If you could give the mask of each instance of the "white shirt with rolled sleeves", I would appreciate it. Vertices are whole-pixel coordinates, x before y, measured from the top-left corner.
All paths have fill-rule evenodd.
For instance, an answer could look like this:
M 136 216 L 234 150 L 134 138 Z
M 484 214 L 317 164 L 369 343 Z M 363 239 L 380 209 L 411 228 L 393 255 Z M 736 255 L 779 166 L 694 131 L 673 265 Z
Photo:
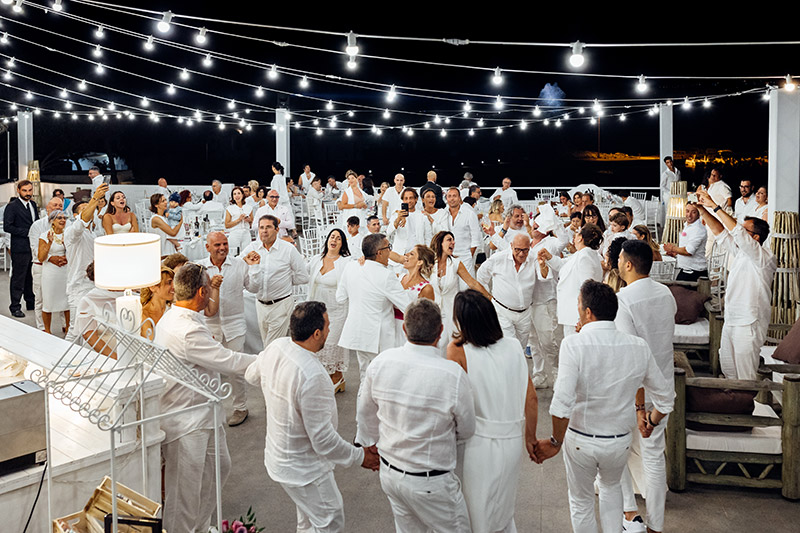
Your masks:
M 471 209 L 464 209 L 463 206 L 457 212 L 455 217 L 452 216 L 448 206 L 441 210 L 442 215 L 435 218 L 436 223 L 433 229 L 434 234 L 439 231 L 446 230 L 452 232 L 455 239 L 453 255 L 458 257 L 463 261 L 472 261 L 471 248 L 479 248 L 482 244 L 482 238 L 481 229 L 475 212 Z
M 747 201 L 742 197 L 737 199 L 734 205 L 735 219 L 740 223 L 744 222 L 746 217 L 754 217 L 758 205 L 755 199 L 755 195 L 751 195 Z
M 636 426 L 634 402 L 636 392 L 641 386 L 650 392 L 650 400 L 660 413 L 667 414 L 673 410 L 674 389 L 671 379 L 665 378 L 645 340 L 638 337 L 620 332 L 611 321 L 596 321 L 584 325 L 578 334 L 569 336 L 562 341 L 559 358 L 559 370 L 549 411 L 552 416 L 569 419 L 569 427 L 593 435 L 620 435 L 632 431 Z
M 555 277 L 548 276 L 548 278 L 542 279 L 538 279 L 533 288 L 533 304 L 543 304 L 549 301 L 556 299 L 557 281 Z M 565 247 L 565 242 L 557 237 L 549 235 L 534 245 L 529 253 L 529 257 L 538 258 L 538 252 L 542 249 L 547 249 L 553 257 L 560 256 Z M 537 269 L 539 268 L 537 263 Z
M 687 252 L 692 255 L 687 256 L 678 254 L 676 260 L 678 268 L 683 269 L 697 271 L 702 271 L 707 269 L 707 263 L 705 254 L 706 244 L 708 233 L 700 218 L 693 223 L 685 225 L 679 237 L 679 247 L 685 248 Z
M 279 237 L 287 236 L 288 230 L 292 230 L 296 229 L 295 220 L 290 208 L 278 203 L 274 209 L 268 204 L 266 204 L 262 207 L 258 208 L 253 218 L 252 229 L 257 230 L 261 217 L 265 215 L 272 215 L 279 219 L 278 231 L 279 229 Z
M 457 465 L 456 443 L 470 438 L 475 432 L 474 398 L 468 376 L 457 363 L 442 358 L 440 350 L 434 346 L 417 345 L 407 342 L 403 346 L 381 352 L 369 365 L 358 402 L 357 415 L 358 433 L 355 440 L 365 446 L 377 444 L 380 454 L 393 466 L 409 472 L 424 472 L 434 470 L 453 471 Z
M 258 300 L 265 301 L 276 300 L 291 295 L 293 286 L 306 284 L 309 280 L 308 270 L 305 262 L 300 254 L 294 246 L 278 237 L 268 251 L 260 240 L 253 241 L 240 255 L 245 256 L 252 251 L 258 252 L 261 262 L 249 266 L 250 286 L 249 291 L 255 293 Z
M 348 312 L 339 341 L 339 346 L 348 349 L 376 354 L 399 345 L 403 341 L 396 338 L 396 327 L 393 310 L 395 306 L 403 312 L 411 301 L 411 294 L 403 288 L 400 282 L 390 269 L 373 260 L 366 260 L 363 266 L 352 260 L 345 268 L 337 289 L 336 298 L 339 303 L 349 302 Z
M 203 313 L 174 305 L 164 313 L 156 326 L 154 343 L 166 348 L 179 360 L 191 370 L 207 375 L 212 379 L 220 380 L 220 372 L 228 374 L 242 374 L 256 358 L 252 355 L 236 352 L 223 347 L 221 343 L 214 339 L 206 324 Z M 164 419 L 162 430 L 166 435 L 164 444 L 171 442 L 193 431 L 201 429 L 214 429 L 214 416 L 211 409 L 198 409 Z M 209 400 L 203 395 L 178 383 L 170 382 L 161 398 L 162 412 L 171 412 L 205 403 Z M 221 428 L 225 419 L 220 405 L 217 415 L 217 420 Z
M 557 312 L 559 324 L 571 326 L 577 324 L 579 319 L 578 310 L 578 297 L 581 286 L 588 278 L 601 283 L 603 276 L 599 253 L 590 247 L 585 247 L 565 259 L 555 256 L 546 262 L 550 270 L 547 278 L 556 277 L 553 271 L 555 270 L 558 278 L 557 289 Z
M 733 197 L 730 188 L 724 181 L 721 180 L 709 185 L 707 191 L 716 204 L 722 206 L 727 212 L 732 213 L 731 209 L 727 205 L 727 201 Z M 719 218 L 718 214 L 713 213 L 715 217 Z
M 477 279 L 485 288 L 491 286 L 491 293 L 494 299 L 502 305 L 515 310 L 526 310 L 532 303 L 534 288 L 541 278 L 541 274 L 537 259 L 533 254 L 529 253 L 525 262 L 516 269 L 511 247 L 495 254 L 482 264 L 477 273 Z
M 395 222 L 399 217 L 398 213 L 392 214 L 388 226 L 387 233 L 387 237 L 393 236 L 393 250 L 401 255 L 406 253 L 412 249 L 416 244 L 429 245 L 432 237 L 429 224 L 427 218 L 419 211 L 409 212 L 405 225 L 395 227 Z
M 777 263 L 771 251 L 751 237 L 740 223 L 731 231 L 724 231 L 716 236 L 717 244 L 725 248 L 733 259 L 730 265 L 726 287 L 724 315 L 725 325 L 744 326 L 756 323 L 765 327 L 769 324 L 771 309 L 771 287 Z
M 267 415 L 264 463 L 271 478 L 277 482 L 295 486 L 306 485 L 333 469 L 334 465 L 353 466 L 363 462 L 364 452 L 343 439 L 337 432 L 338 414 L 331 379 L 315 354 L 294 343 L 289 337 L 274 340 L 248 368 L 245 375 L 248 382 L 261 387 L 268 407 Z
M 85 222 L 79 217 L 64 229 L 64 240 L 67 258 L 67 290 L 71 305 L 77 306 L 79 295 L 83 295 L 94 287 L 94 283 L 86 276 L 86 268 L 94 259 L 94 235 L 90 229 L 91 222 Z
M 209 277 L 222 274 L 223 280 L 219 290 L 220 301 L 218 311 L 215 315 L 206 318 L 206 323 L 216 339 L 222 342 L 246 335 L 246 324 L 242 292 L 244 289 L 254 293 L 258 288 L 251 280 L 249 274 L 249 266 L 240 258 L 228 255 L 220 268 L 212 264 L 211 259 L 207 257 L 198 262 L 206 267 Z

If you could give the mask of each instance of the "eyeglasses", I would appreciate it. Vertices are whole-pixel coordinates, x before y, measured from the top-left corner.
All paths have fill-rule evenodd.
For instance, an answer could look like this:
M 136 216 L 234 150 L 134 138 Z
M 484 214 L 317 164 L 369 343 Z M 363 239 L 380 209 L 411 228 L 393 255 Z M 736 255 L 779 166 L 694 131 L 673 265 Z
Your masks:
M 531 248 L 513 248 L 513 252 L 516 253 L 521 253 L 525 254 L 529 253 L 530 249 Z
M 379 252 L 383 250 L 391 250 L 392 248 L 391 244 L 390 244 L 385 247 L 379 248 L 377 251 Z
M 268 195 L 268 198 L 271 198 L 275 199 L 279 198 L 279 195 Z

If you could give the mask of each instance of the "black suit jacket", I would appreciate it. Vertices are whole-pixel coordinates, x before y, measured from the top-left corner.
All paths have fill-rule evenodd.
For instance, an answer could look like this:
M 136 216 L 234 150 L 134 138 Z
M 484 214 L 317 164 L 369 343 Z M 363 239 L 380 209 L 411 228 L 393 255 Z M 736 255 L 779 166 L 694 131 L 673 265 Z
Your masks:
M 17 198 L 13 198 L 5 208 L 4 213 L 4 223 L 3 230 L 7 233 L 11 235 L 11 244 L 10 249 L 12 253 L 19 253 L 30 252 L 30 243 L 28 233 L 33 221 L 39 218 L 38 208 L 33 200 L 29 201 L 33 206 L 36 218 L 32 218 L 30 210 Z
M 420 187 L 419 194 L 421 199 L 427 190 L 432 189 L 436 194 L 436 202 L 434 206 L 438 209 L 442 209 L 446 205 L 443 198 L 443 192 L 442 187 L 435 183 L 431 181 L 427 181 L 424 185 Z

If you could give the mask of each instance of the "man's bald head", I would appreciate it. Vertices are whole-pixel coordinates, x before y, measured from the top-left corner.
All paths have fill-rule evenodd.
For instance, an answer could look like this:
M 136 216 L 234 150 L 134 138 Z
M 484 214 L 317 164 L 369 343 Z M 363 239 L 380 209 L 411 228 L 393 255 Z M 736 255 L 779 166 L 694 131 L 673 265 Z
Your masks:
M 49 214 L 54 211 L 58 211 L 63 210 L 63 202 L 61 198 L 57 197 L 53 197 L 46 205 L 46 212 Z
M 212 231 L 207 236 L 206 249 L 213 264 L 218 266 L 225 262 L 228 255 L 229 249 L 228 239 L 222 231 Z
M 530 248 L 531 241 L 529 236 L 523 233 L 517 233 L 512 240 L 512 247 L 517 248 L 522 248 L 526 247 Z
M 221 231 L 213 231 L 207 234 L 207 244 L 212 244 L 220 240 L 228 241 L 226 235 Z

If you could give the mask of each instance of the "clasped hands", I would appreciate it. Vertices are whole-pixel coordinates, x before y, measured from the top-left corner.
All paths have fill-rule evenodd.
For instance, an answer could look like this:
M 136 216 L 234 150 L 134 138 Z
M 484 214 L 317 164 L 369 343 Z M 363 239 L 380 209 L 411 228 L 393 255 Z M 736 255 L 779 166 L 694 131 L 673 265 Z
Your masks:
M 66 256 L 52 256 L 48 258 L 48 261 L 58 267 L 61 267 L 67 264 L 67 260 Z
M 247 265 L 251 265 L 258 264 L 260 261 L 260 256 L 257 252 L 253 251 L 252 251 L 243 257 L 243 259 Z
M 363 447 L 364 453 L 364 458 L 361 465 L 363 468 L 368 469 L 374 471 L 378 471 L 380 464 L 380 457 L 376 445 Z
M 541 464 L 546 460 L 556 455 L 560 448 L 553 445 L 549 439 L 536 439 L 526 442 L 526 446 L 530 459 L 537 464 Z

